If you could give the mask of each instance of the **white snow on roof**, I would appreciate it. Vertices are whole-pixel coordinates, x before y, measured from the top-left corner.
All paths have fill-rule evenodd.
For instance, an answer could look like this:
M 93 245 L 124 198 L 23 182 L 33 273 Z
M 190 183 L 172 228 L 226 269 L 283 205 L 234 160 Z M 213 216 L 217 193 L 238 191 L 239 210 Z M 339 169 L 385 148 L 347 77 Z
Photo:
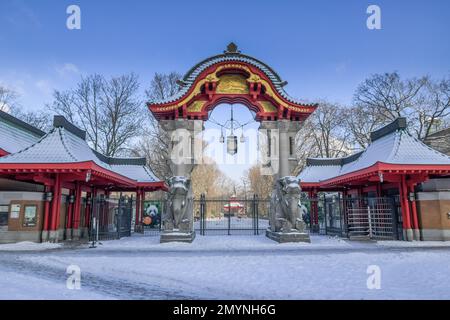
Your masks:
M 91 161 L 104 168 L 139 182 L 155 182 L 160 180 L 144 166 L 136 165 L 111 165 L 100 160 L 89 146 L 84 140 L 62 127 L 54 128 L 37 142 L 13 154 L 0 158 L 0 163 L 71 163 Z
M 40 137 L 28 131 L 21 129 L 6 121 L 0 121 L 0 148 L 10 153 L 14 153 L 29 146 L 34 143 L 40 139 Z
M 111 165 L 113 171 L 114 171 L 122 175 L 126 176 L 139 182 L 152 182 L 159 181 L 159 179 L 149 170 L 145 167 L 144 166 L 130 165 Z
M 440 165 L 450 165 L 450 157 L 439 152 L 431 148 L 409 134 L 404 130 L 398 130 L 372 142 L 362 154 L 355 161 L 339 166 L 320 165 L 308 166 L 297 176 L 304 182 L 318 182 L 367 168 L 378 162 L 393 164 Z
M 335 165 L 326 165 L 322 166 L 308 166 L 304 168 L 298 177 L 301 182 L 319 182 L 338 175 L 341 169 L 341 166 Z

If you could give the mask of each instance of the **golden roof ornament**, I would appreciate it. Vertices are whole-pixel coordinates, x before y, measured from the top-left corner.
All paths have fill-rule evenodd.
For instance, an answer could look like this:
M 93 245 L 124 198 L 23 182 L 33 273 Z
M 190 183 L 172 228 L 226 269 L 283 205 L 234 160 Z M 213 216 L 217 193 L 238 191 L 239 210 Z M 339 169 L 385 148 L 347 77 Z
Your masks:
M 241 52 L 238 49 L 238 47 L 234 42 L 230 42 L 227 46 L 227 49 L 223 52 L 226 54 L 237 54 Z

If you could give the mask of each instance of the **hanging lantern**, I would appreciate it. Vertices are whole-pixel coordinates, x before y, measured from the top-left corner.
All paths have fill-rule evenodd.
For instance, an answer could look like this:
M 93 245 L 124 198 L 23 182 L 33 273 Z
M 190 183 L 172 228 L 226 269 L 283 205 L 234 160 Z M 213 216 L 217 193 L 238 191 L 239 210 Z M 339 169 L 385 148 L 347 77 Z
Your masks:
M 243 132 L 240 137 L 240 143 L 245 143 L 246 139 L 245 141 L 245 135 L 244 137 Z
M 224 136 L 222 131 L 221 134 L 221 135 L 219 139 L 220 143 L 224 143 L 225 141 Z
M 238 145 L 237 140 L 237 136 L 233 135 L 231 135 L 227 137 L 227 153 L 231 155 L 235 155 L 237 152 Z

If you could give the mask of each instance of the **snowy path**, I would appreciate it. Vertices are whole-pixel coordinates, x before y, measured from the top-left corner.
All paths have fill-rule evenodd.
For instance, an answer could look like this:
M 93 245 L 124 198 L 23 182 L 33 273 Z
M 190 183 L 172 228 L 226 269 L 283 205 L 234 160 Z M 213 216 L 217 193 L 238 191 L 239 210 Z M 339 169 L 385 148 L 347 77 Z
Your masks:
M 157 238 L 137 236 L 116 241 L 108 241 L 94 250 L 86 247 L 75 249 L 55 249 L 44 251 L 3 251 L 0 244 L 0 298 L 30 298 L 39 299 L 52 298 L 75 299 L 229 299 L 422 299 L 450 299 L 450 244 L 442 242 L 401 242 L 355 243 L 327 237 L 312 237 L 312 244 L 277 244 L 261 236 L 220 236 L 198 237 L 193 244 L 169 243 L 160 245 Z M 69 290 L 65 288 L 66 268 L 70 263 L 80 266 L 82 273 L 82 290 Z M 368 290 L 366 283 L 368 275 L 366 271 L 369 265 L 378 265 L 382 273 L 380 290 Z

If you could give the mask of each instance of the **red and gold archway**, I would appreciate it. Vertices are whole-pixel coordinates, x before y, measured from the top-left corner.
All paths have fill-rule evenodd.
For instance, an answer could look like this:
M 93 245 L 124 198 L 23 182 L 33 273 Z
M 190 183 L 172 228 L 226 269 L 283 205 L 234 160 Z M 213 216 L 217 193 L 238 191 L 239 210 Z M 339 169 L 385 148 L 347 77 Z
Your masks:
M 283 87 L 287 84 L 266 64 L 252 57 L 240 53 L 232 42 L 223 54 L 217 55 L 204 60 L 192 68 L 179 83 L 180 91 L 173 96 L 166 99 L 150 101 L 147 104 L 149 109 L 158 120 L 188 119 L 199 120 L 207 120 L 209 111 L 221 103 L 238 104 L 243 104 L 256 113 L 256 120 L 278 120 L 285 119 L 293 121 L 304 121 L 318 106 L 314 104 L 306 104 L 293 99 L 285 92 Z

